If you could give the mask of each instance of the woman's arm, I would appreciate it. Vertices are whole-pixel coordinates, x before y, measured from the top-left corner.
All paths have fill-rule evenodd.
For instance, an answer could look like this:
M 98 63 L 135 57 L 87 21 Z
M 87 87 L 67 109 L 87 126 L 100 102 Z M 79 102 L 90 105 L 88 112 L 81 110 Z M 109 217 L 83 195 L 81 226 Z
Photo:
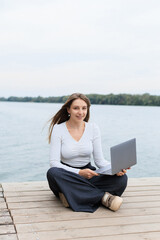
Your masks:
M 108 166 L 106 165 L 111 164 L 106 160 L 105 160 L 103 155 L 101 141 L 101 136 L 100 131 L 97 125 L 95 123 L 93 126 L 93 156 L 96 166 L 100 168 L 101 167 Z

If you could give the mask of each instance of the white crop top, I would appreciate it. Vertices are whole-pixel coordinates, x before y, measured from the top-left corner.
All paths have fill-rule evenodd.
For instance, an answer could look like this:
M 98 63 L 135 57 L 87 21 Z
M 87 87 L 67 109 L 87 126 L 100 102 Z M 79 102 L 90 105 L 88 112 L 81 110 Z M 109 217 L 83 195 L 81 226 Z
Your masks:
M 85 122 L 85 129 L 83 134 L 80 140 L 76 141 L 71 135 L 68 130 L 66 124 L 66 122 L 63 123 L 54 125 L 51 138 L 50 155 L 50 167 L 55 167 L 62 168 L 67 170 L 78 174 L 80 169 L 72 168 L 73 167 L 82 167 L 86 165 L 90 162 L 91 157 L 93 154 L 93 158 L 96 165 L 98 167 L 106 166 L 108 163 L 104 158 L 103 156 L 101 142 L 101 137 L 99 129 L 97 125 L 93 123 L 89 123 Z M 70 166 L 67 166 L 61 163 L 62 162 L 69 165 Z

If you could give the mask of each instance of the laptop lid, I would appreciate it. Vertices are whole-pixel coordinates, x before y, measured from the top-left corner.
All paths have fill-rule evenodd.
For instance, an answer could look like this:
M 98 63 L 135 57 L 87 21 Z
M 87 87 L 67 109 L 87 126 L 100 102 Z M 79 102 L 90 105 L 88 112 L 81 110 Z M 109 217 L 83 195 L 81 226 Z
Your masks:
M 112 175 L 117 173 L 121 171 L 122 169 L 126 169 L 136 164 L 137 163 L 136 150 L 136 138 L 132 139 L 117 145 L 110 148 L 111 158 L 111 163 Z

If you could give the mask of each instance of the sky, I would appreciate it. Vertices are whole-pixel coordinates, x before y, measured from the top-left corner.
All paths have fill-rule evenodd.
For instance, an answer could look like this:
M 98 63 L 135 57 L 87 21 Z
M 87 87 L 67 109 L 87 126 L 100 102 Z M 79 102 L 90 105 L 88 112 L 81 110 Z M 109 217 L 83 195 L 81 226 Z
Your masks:
M 140 94 L 147 93 L 160 96 L 160 0 L 0 0 L 0 97 L 19 96 L 44 96 L 42 97 L 69 95 L 75 92 L 80 92 L 85 94 L 96 93 L 101 94 L 118 93 Z

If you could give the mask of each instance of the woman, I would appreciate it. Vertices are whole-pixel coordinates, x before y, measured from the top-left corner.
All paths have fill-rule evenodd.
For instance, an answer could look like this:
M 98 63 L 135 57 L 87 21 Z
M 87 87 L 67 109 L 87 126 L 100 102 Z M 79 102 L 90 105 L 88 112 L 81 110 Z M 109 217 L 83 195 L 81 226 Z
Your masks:
M 127 185 L 126 169 L 113 176 L 105 175 L 100 175 L 95 172 L 96 168 L 91 165 L 90 160 L 92 154 L 97 168 L 105 166 L 109 163 L 104 159 L 102 151 L 100 131 L 96 124 L 88 122 L 90 114 L 90 101 L 84 94 L 74 93 L 68 99 L 57 113 L 51 120 L 49 131 L 49 142 L 51 143 L 50 150 L 50 164 L 51 168 L 47 171 L 47 176 L 50 188 L 57 197 L 59 197 L 65 207 L 70 207 L 75 211 L 94 212 L 101 204 L 113 211 L 117 211 L 120 207 L 122 203 L 122 198 L 120 197 L 124 191 Z

